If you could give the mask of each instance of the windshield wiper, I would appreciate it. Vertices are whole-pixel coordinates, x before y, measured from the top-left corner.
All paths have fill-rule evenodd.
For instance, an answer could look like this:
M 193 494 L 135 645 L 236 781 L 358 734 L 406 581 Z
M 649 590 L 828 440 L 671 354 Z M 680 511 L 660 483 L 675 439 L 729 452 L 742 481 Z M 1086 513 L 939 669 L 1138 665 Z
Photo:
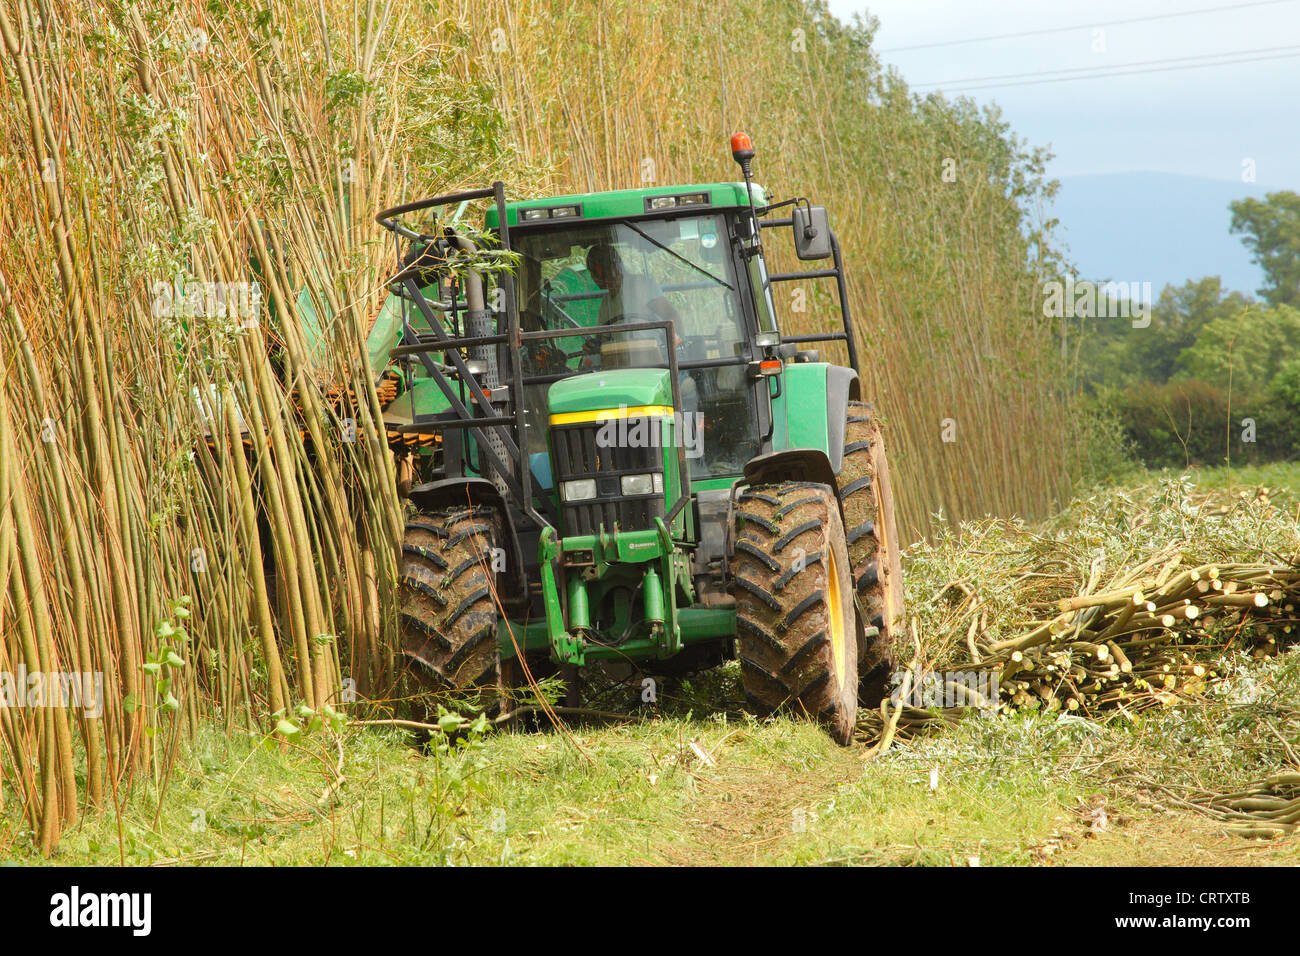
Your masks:
M 626 226 L 651 243 L 717 283 L 723 285 L 730 291 L 735 291 L 733 286 L 704 269 L 693 262 L 652 237 L 630 222 L 621 223 Z

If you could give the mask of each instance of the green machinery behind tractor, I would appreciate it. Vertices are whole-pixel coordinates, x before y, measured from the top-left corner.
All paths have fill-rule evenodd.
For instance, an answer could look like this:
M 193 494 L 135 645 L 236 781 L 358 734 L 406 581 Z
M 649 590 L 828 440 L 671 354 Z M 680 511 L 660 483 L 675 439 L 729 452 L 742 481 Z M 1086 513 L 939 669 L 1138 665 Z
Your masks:
M 731 142 L 744 182 L 633 189 L 507 203 L 502 184 L 388 208 L 376 217 L 397 239 L 398 267 L 371 340 L 372 362 L 388 370 L 386 425 L 401 451 L 399 474 L 409 506 L 402 549 L 401 649 L 415 671 L 444 688 L 490 688 L 542 669 L 563 668 L 573 694 L 579 668 L 599 662 L 664 674 L 691 672 L 739 657 L 748 706 L 762 714 L 786 707 L 820 720 L 841 743 L 850 740 L 860 702 L 874 706 L 887 691 L 904 610 L 890 482 L 879 425 L 862 399 L 840 250 L 824 209 L 798 198 L 772 204 L 751 180 L 749 139 L 740 133 Z M 840 314 L 836 331 L 783 337 L 772 290 L 778 283 L 833 280 Z M 764 230 L 790 228 L 799 261 L 830 260 L 830 267 L 771 274 L 762 247 Z M 426 233 L 402 222 L 409 214 L 491 200 L 478 241 L 444 214 Z M 817 342 L 843 342 L 851 367 L 821 362 Z

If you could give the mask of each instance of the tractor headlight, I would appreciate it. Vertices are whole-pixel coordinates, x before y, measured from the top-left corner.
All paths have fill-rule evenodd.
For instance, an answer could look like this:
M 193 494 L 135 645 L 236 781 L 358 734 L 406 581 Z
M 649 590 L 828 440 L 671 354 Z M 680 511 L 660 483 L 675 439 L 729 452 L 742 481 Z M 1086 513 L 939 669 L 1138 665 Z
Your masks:
M 663 492 L 662 474 L 639 474 L 637 475 L 626 475 L 621 477 L 621 491 L 624 496 L 645 495 Z
M 597 493 L 596 482 L 595 478 L 587 478 L 561 482 L 562 493 L 566 502 L 590 499 L 595 498 Z

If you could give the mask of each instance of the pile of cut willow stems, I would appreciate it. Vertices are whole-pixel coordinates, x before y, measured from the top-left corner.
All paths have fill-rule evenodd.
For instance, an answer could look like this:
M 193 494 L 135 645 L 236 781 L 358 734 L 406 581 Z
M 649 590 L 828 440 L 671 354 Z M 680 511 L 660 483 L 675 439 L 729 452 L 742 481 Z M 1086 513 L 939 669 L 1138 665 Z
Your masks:
M 1172 703 L 1182 696 L 1200 693 L 1222 675 L 1214 661 L 1241 634 L 1241 646 L 1257 657 L 1269 656 L 1295 639 L 1296 608 L 1300 601 L 1300 569 L 1288 564 L 1230 563 L 1181 567 L 1181 555 L 1174 555 L 1152 576 L 1141 575 L 1154 561 L 1125 575 L 1125 580 L 1101 593 L 1088 590 L 1059 602 L 1059 614 L 1014 637 L 989 643 L 973 640 L 973 665 L 997 670 L 1002 708 L 1019 708 L 1036 700 L 1043 709 L 1077 711 L 1085 715 L 1109 708 L 1139 710 Z M 1259 633 L 1244 626 L 1252 622 L 1268 625 Z
M 1201 694 L 1226 675 L 1225 652 L 1235 648 L 1257 659 L 1271 656 L 1296 642 L 1300 602 L 1300 567 L 1294 562 L 1227 562 L 1186 565 L 1183 551 L 1173 545 L 1119 575 L 1102 590 L 1097 590 L 1098 565 L 1078 593 L 1055 602 L 1055 616 L 1034 622 L 1010 638 L 988 637 L 987 616 L 966 585 L 946 585 L 966 596 L 961 612 L 948 625 L 965 621 L 964 654 L 943 663 L 944 672 L 987 673 L 997 684 L 996 699 L 957 702 L 958 706 L 922 707 L 905 696 L 864 714 L 863 728 L 872 740 L 892 726 L 891 738 L 904 739 L 953 724 L 975 709 L 1003 713 L 1027 708 L 1092 717 L 1108 713 L 1133 714 L 1152 708 L 1168 706 Z M 923 665 L 907 683 L 913 687 L 928 679 Z
M 1254 782 L 1231 794 L 1197 789 L 1188 795 L 1170 798 L 1173 803 L 1193 809 L 1227 824 L 1225 831 L 1248 838 L 1270 839 L 1295 833 L 1300 824 L 1300 772 L 1288 770 Z

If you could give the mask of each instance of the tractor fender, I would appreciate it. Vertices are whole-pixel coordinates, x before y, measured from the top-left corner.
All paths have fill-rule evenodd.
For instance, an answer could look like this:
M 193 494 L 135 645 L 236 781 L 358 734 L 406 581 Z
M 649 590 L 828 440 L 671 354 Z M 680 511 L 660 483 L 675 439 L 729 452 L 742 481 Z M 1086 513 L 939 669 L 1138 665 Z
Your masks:
M 777 419 L 772 436 L 772 448 L 816 448 L 824 450 L 830 459 L 833 471 L 838 474 L 842 464 L 847 409 L 851 401 L 859 399 L 861 390 L 859 377 L 853 369 L 824 363 L 795 363 L 784 367 L 782 393 L 773 398 L 773 412 Z
M 752 458 L 744 467 L 743 477 L 732 487 L 770 483 L 782 481 L 809 481 L 829 486 L 834 494 L 843 520 L 844 515 L 836 473 L 826 452 L 816 448 L 792 448 L 769 453 Z
M 842 467 L 848 403 L 860 399 L 860 379 L 853 369 L 832 365 L 827 368 L 826 384 L 828 455 L 833 475 L 838 475 Z M 835 487 L 833 479 L 827 483 Z
M 502 595 L 522 595 L 525 601 L 527 597 L 527 577 L 520 543 L 514 521 L 509 508 L 494 484 L 486 478 L 472 477 L 441 478 L 412 488 L 406 496 L 421 510 L 434 510 L 459 505 L 470 504 L 493 508 L 501 515 L 505 539 L 502 543 L 506 551 L 506 580 L 501 589 Z
M 828 453 L 818 448 L 795 448 L 776 451 L 755 457 L 745 465 L 741 483 L 748 485 L 771 483 L 787 480 L 806 480 L 836 487 L 835 471 Z
M 743 476 L 733 484 L 728 497 L 724 526 L 724 553 L 729 560 L 734 554 L 734 514 L 739 493 L 748 486 L 786 481 L 809 481 L 828 486 L 833 492 L 843 522 L 844 515 L 839 486 L 828 455 L 818 448 L 794 448 L 763 454 L 751 459 L 744 467 Z

